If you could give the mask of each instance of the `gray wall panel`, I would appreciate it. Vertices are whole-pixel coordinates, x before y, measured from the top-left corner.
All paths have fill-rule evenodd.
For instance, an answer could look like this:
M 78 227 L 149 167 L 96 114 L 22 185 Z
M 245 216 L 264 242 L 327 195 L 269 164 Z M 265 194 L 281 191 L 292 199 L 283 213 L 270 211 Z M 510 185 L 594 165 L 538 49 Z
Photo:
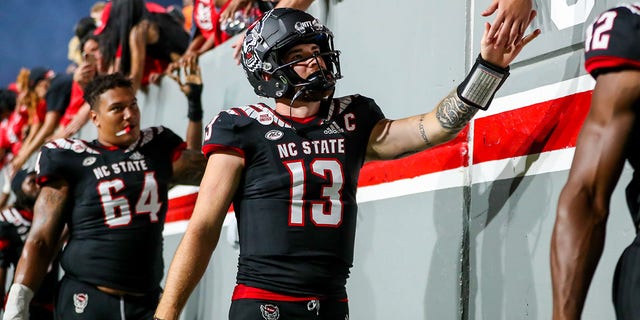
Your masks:
M 470 265 L 470 319 L 549 319 L 551 312 L 551 284 L 549 264 L 549 248 L 558 196 L 567 178 L 567 171 L 505 180 L 501 180 L 486 184 L 480 184 L 472 186 L 472 199 L 470 229 L 470 246 L 471 250 Z M 611 280 L 619 255 L 635 234 L 624 200 L 624 188 L 632 176 L 628 167 L 624 172 L 619 185 L 614 192 L 609 222 L 607 226 L 607 242 L 587 300 L 583 319 L 615 319 L 611 302 Z
M 355 260 L 348 286 L 352 319 L 456 319 L 460 311 L 460 295 L 458 281 L 461 267 L 460 262 L 460 250 L 462 226 L 462 189 L 448 189 L 434 192 L 364 203 L 359 207 Z

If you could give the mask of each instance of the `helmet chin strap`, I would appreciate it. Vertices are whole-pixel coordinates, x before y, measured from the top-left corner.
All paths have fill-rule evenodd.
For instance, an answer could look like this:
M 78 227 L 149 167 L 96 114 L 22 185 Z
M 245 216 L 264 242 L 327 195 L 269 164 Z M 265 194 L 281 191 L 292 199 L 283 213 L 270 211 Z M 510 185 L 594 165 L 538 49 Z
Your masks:
M 302 88 L 296 92 L 293 96 L 289 105 L 290 116 L 291 128 L 295 134 L 300 134 L 297 130 L 295 125 L 295 121 L 293 120 L 292 111 L 293 105 L 295 101 L 305 90 L 306 89 Z
M 292 116 L 292 107 L 294 103 L 298 98 L 304 94 L 312 94 L 316 92 L 323 94 L 330 89 L 335 86 L 335 81 L 331 81 L 327 78 L 326 74 L 326 70 L 321 69 L 308 76 L 305 82 L 295 85 L 296 91 L 291 99 L 289 107 L 290 111 L 290 115 L 291 127 L 296 134 L 300 134 L 304 136 L 304 132 L 297 130 L 295 126 L 295 122 Z M 325 97 L 322 97 L 318 100 L 322 101 Z M 333 93 L 329 94 L 332 98 Z M 323 120 L 323 125 L 325 121 L 327 120 Z

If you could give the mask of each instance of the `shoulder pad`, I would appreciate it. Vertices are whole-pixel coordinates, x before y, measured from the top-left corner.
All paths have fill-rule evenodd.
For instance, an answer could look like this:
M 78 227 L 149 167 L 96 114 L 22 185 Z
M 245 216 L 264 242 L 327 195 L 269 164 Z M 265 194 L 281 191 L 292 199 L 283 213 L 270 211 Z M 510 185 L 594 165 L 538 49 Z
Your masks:
M 259 104 L 240 107 L 236 107 L 224 110 L 220 113 L 226 113 L 230 115 L 250 119 L 259 123 L 263 125 L 269 125 L 273 123 L 281 127 L 289 128 L 291 124 L 289 124 L 284 121 L 276 114 L 274 110 L 264 104 L 260 103 Z
M 84 153 L 99 154 L 99 152 L 92 148 L 87 145 L 85 141 L 78 139 L 69 139 L 61 138 L 49 142 L 44 145 L 44 148 L 55 150 L 55 149 L 62 150 L 68 150 L 72 151 L 76 153 Z

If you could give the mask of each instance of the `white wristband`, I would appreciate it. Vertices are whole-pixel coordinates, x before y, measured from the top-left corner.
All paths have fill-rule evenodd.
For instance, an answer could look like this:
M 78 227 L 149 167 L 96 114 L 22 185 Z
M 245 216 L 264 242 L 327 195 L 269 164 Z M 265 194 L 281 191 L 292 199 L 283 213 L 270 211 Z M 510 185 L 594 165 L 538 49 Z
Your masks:
M 470 105 L 483 110 L 487 110 L 495 94 L 509 75 L 509 67 L 503 68 L 493 65 L 485 60 L 479 55 L 473 67 L 463 82 L 458 86 L 457 91 L 458 97 L 464 102 Z
M 33 290 L 26 286 L 21 284 L 13 283 L 10 289 L 5 307 L 5 311 L 4 313 L 3 320 L 29 320 L 29 305 L 34 295 Z

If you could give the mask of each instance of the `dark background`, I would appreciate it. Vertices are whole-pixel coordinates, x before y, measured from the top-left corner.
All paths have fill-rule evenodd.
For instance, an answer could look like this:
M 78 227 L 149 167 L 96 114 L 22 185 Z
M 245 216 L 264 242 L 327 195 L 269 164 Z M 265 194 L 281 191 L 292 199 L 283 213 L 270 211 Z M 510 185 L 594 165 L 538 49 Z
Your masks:
M 59 73 L 64 72 L 70 62 L 67 58 L 68 42 L 73 36 L 73 28 L 77 21 L 83 17 L 89 16 L 90 8 L 97 1 L 91 0 L 0 0 L 0 87 L 6 87 L 9 83 L 14 82 L 21 67 L 32 68 L 36 66 L 43 66 L 48 67 Z M 182 5 L 182 0 L 154 0 L 154 2 L 164 5 Z

